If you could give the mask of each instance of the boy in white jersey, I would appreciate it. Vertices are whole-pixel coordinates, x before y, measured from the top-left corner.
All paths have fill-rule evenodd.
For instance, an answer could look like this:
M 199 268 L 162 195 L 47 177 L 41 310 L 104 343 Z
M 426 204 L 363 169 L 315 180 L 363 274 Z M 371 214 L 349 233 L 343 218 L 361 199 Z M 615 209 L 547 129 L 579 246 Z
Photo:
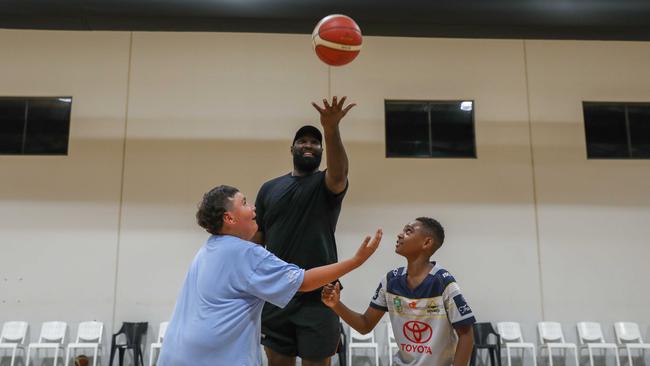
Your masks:
M 322 292 L 322 301 L 336 312 L 343 320 L 360 333 L 365 334 L 373 330 L 386 311 L 388 312 L 399 351 L 394 358 L 395 365 L 422 366 L 467 366 L 473 347 L 473 335 L 472 324 L 476 321 L 457 284 L 451 274 L 434 262 L 430 262 L 430 258 L 441 246 L 444 240 L 444 230 L 438 221 L 425 217 L 420 217 L 406 225 L 403 230 L 397 237 L 396 253 L 407 259 L 407 267 L 400 267 L 389 272 L 381 281 L 365 314 L 356 313 L 345 306 L 340 300 L 340 285 L 327 285 Z

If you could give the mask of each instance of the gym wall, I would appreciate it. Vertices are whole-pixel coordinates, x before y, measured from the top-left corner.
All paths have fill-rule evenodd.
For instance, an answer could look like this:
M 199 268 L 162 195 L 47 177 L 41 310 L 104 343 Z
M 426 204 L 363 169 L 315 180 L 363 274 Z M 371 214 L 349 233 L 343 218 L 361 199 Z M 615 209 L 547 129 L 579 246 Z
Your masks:
M 73 96 L 69 156 L 0 156 L 0 321 L 27 320 L 34 340 L 42 321 L 65 320 L 74 328 L 80 320 L 104 320 L 108 335 L 124 321 L 150 321 L 149 339 L 154 338 L 158 323 L 169 317 L 189 263 L 208 235 L 195 224 L 194 213 L 202 194 L 217 184 L 237 185 L 252 201 L 262 182 L 291 170 L 289 148 L 294 131 L 306 122 L 318 125 L 317 113 L 309 103 L 331 95 L 345 95 L 358 104 L 342 123 L 342 134 L 350 160 L 350 186 L 336 231 L 340 258 L 352 256 L 364 236 L 381 226 L 385 233 L 382 246 L 366 266 L 343 278 L 343 301 L 358 311 L 364 311 L 378 282 L 388 270 L 406 263 L 393 252 L 395 236 L 406 222 L 421 215 L 437 217 L 448 231 L 445 245 L 434 257 L 456 277 L 480 321 L 520 321 L 528 341 L 535 341 L 535 323 L 543 319 L 562 321 L 568 340 L 575 340 L 575 321 L 602 321 L 607 338 L 613 340 L 612 321 L 638 321 L 645 333 L 650 325 L 649 296 L 642 281 L 649 277 L 650 196 L 647 192 L 650 164 L 649 160 L 587 160 L 581 101 L 650 101 L 650 43 L 628 42 L 542 41 L 366 37 L 361 55 L 349 66 L 329 70 L 312 53 L 309 35 L 207 33 L 75 32 L 0 30 L 0 96 Z M 386 159 L 384 148 L 384 99 L 437 100 L 474 100 L 477 159 Z

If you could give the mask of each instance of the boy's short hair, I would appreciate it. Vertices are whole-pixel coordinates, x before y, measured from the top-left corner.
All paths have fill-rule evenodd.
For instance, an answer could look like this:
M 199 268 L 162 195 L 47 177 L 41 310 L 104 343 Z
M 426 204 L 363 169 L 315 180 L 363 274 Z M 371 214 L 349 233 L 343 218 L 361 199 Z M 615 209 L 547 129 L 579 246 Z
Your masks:
M 415 219 L 421 223 L 423 228 L 428 235 L 432 236 L 439 247 L 443 244 L 445 237 L 444 229 L 440 223 L 436 220 L 432 218 L 426 217 L 419 217 Z
M 231 206 L 231 200 L 239 191 L 237 188 L 225 185 L 220 185 L 205 193 L 196 214 L 197 223 L 208 232 L 214 235 L 218 235 L 222 229 L 223 223 L 223 217 L 225 213 Z

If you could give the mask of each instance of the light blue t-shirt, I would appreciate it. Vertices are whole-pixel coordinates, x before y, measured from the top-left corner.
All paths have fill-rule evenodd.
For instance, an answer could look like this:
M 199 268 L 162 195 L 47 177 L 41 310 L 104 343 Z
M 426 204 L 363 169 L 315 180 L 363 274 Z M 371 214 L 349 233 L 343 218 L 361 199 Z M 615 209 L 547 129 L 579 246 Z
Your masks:
M 284 308 L 303 283 L 304 270 L 283 261 L 259 245 L 231 236 L 211 236 L 194 258 L 176 303 L 174 311 L 165 335 L 158 363 L 159 366 L 247 366 L 260 365 L 261 312 L 265 301 Z

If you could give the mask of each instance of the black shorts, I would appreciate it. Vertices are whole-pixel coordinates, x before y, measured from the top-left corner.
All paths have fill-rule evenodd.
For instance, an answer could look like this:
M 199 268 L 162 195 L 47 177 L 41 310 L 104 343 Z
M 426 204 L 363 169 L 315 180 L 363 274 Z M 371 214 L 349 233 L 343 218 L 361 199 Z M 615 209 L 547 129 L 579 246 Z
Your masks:
M 313 360 L 320 360 L 333 356 L 336 352 L 340 338 L 340 322 L 338 316 L 318 299 L 303 300 L 298 297 L 291 300 L 287 306 L 283 309 L 269 303 L 265 304 L 262 314 L 262 344 L 276 352 L 288 356 L 298 356 L 304 359 Z

